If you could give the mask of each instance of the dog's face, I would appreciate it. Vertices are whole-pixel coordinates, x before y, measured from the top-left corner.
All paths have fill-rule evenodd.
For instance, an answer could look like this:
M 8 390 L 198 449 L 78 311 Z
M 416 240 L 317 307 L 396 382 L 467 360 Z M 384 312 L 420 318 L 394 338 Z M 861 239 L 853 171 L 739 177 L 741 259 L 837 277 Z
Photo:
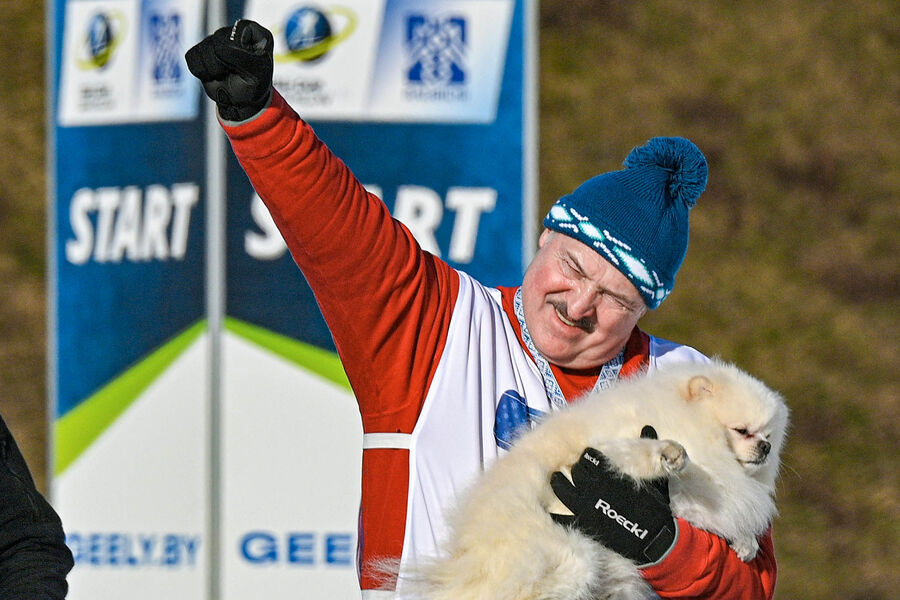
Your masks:
M 772 446 L 769 440 L 772 435 L 771 421 L 759 424 L 753 423 L 743 424 L 743 421 L 733 420 L 723 424 L 726 428 L 728 442 L 738 461 L 747 471 L 754 471 L 765 464 L 770 455 Z
M 788 419 L 788 410 L 781 396 L 744 372 L 728 370 L 712 380 L 704 376 L 693 377 L 688 384 L 691 398 L 705 402 L 722 427 L 726 440 L 736 459 L 751 476 L 767 465 L 777 469 L 781 447 L 783 443 Z

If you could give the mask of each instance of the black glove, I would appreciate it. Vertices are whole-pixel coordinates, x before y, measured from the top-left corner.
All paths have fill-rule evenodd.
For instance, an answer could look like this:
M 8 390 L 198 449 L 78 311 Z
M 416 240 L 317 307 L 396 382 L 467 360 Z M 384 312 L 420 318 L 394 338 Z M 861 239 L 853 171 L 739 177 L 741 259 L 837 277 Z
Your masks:
M 663 558 L 675 544 L 677 526 L 669 505 L 668 479 L 664 478 L 641 483 L 615 469 L 602 453 L 592 448 L 586 448 L 581 458 L 571 469 L 572 482 L 561 472 L 552 473 L 551 486 L 556 495 L 574 516 L 550 514 L 557 523 L 575 528 L 595 539 L 604 546 L 633 561 L 640 567 L 650 566 Z M 641 433 L 642 438 L 657 439 L 657 434 L 651 426 L 645 426 Z
M 216 102 L 221 118 L 232 121 L 240 121 L 250 118 L 262 110 L 269 102 L 272 89 L 274 40 L 271 32 L 254 21 L 238 20 L 233 26 L 220 28 L 187 51 L 185 58 L 190 72 L 201 81 L 207 95 Z

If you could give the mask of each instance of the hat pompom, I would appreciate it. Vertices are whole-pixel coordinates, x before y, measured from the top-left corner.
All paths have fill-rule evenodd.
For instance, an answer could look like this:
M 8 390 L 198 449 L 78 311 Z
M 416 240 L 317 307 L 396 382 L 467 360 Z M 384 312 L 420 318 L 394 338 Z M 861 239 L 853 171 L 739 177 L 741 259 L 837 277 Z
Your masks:
M 706 159 L 697 146 L 687 139 L 679 137 L 654 137 L 644 145 L 633 149 L 624 161 L 624 165 L 627 169 L 640 167 L 653 166 L 662 168 L 669 172 L 668 181 L 668 193 L 673 201 L 684 203 L 689 208 L 693 207 L 706 186 L 708 171 Z

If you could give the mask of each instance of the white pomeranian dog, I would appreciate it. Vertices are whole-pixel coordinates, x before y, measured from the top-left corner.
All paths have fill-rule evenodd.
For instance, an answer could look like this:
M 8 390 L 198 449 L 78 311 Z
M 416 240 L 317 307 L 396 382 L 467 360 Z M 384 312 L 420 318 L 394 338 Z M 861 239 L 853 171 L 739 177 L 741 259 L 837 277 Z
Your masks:
M 559 502 L 549 484 L 555 471 L 567 472 L 587 446 L 600 450 L 617 469 L 640 481 L 668 476 L 672 514 L 727 540 L 741 559 L 749 561 L 757 554 L 759 536 L 767 530 L 776 513 L 774 495 L 780 452 L 785 438 L 789 412 L 781 396 L 735 366 L 715 361 L 677 365 L 624 381 L 607 391 L 593 393 L 548 418 L 516 441 L 508 453 L 493 464 L 461 498 L 450 518 L 451 532 L 437 558 L 419 562 L 408 580 L 404 575 L 404 591 L 427 600 L 569 600 L 656 597 L 633 563 L 574 529 L 556 524 L 549 513 L 571 513 Z M 654 427 L 660 439 L 640 438 L 644 425 Z

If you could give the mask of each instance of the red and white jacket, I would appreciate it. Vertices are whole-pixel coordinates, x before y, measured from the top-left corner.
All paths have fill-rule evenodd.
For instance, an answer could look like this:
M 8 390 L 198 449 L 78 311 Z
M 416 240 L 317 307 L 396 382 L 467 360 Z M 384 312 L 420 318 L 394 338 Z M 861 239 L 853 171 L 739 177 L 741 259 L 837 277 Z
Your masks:
M 368 193 L 340 159 L 334 156 L 276 91 L 270 106 L 254 119 L 239 124 L 223 123 L 238 159 L 269 210 L 316 297 L 358 401 L 364 429 L 360 526 L 360 580 L 364 598 L 403 598 L 403 592 L 374 591 L 379 581 L 364 567 L 373 558 L 401 558 L 405 566 L 433 553 L 445 532 L 444 512 L 461 490 L 502 452 L 497 445 L 513 410 L 525 415 L 551 411 L 539 371 L 523 343 L 512 303 L 516 288 L 488 288 L 424 251 L 378 198 Z M 770 534 L 763 537 L 759 554 L 750 564 L 740 561 L 724 540 L 681 521 L 675 549 L 659 564 L 644 570 L 644 576 L 662 598 L 772 598 L 777 568 Z M 706 360 L 698 351 L 653 337 L 636 328 L 627 345 L 622 377 L 672 361 Z M 566 399 L 574 399 L 591 389 L 597 376 L 569 373 L 552 367 Z

